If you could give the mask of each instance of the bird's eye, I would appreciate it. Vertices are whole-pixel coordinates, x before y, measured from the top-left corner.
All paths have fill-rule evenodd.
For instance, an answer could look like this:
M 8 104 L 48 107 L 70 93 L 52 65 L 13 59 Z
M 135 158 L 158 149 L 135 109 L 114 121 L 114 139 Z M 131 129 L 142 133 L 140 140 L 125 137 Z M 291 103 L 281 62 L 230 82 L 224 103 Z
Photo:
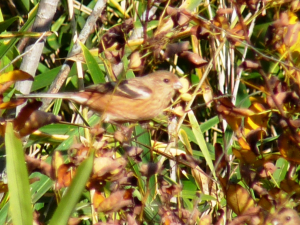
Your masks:
M 170 83 L 168 82 L 171 80 L 167 79 L 162 80 L 166 83 Z
M 291 218 L 292 217 L 288 216 L 286 218 L 287 221 L 291 220 Z

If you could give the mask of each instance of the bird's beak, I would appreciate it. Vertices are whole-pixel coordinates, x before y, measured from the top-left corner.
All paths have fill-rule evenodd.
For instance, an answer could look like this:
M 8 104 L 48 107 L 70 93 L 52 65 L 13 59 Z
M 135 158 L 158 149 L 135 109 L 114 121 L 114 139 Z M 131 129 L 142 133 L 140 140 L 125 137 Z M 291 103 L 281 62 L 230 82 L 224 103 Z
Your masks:
M 173 84 L 173 88 L 176 90 L 178 90 L 182 88 L 183 88 L 183 86 L 181 82 L 179 81 L 178 81 Z

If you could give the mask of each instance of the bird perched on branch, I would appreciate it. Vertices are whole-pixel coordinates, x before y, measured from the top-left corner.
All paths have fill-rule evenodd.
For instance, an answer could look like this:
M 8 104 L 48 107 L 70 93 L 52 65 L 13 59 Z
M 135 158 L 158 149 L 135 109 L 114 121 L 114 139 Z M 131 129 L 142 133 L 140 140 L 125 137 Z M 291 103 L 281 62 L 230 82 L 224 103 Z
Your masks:
M 175 90 L 181 89 L 182 87 L 178 77 L 172 73 L 167 71 L 158 71 L 145 76 L 133 78 L 127 80 L 123 80 L 119 82 L 113 82 L 87 87 L 84 91 L 80 92 L 61 93 L 53 94 L 32 94 L 20 96 L 17 98 L 52 98 L 67 99 L 88 107 L 94 111 L 102 115 L 103 121 L 117 123 L 143 121 L 152 119 L 162 113 L 165 108 L 170 104 L 171 100 L 175 93 Z

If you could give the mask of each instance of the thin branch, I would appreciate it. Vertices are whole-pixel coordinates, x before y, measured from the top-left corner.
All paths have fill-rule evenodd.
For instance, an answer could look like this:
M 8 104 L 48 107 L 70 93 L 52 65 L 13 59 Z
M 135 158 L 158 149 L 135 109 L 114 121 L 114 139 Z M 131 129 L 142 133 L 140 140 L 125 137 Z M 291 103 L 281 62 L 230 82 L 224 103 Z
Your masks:
M 89 35 L 92 31 L 93 30 L 99 15 L 101 15 L 102 11 L 105 9 L 106 1 L 107 0 L 98 0 L 91 14 L 88 18 L 82 30 L 79 35 L 78 41 L 74 45 L 71 51 L 68 55 L 68 57 L 79 54 L 81 50 L 79 42 L 84 43 L 85 43 Z M 60 71 L 56 78 L 50 87 L 48 93 L 57 93 L 60 89 L 65 81 L 74 63 L 73 61 L 66 60 L 62 66 Z M 43 103 L 42 110 L 46 109 L 52 100 L 53 99 L 43 99 Z

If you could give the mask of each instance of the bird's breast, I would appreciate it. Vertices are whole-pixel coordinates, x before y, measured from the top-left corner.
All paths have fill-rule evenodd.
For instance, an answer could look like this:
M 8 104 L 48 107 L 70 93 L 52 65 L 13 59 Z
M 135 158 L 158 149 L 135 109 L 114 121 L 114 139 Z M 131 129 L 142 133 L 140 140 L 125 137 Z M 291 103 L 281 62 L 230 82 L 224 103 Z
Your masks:
M 162 113 L 164 109 L 168 106 L 171 100 L 172 93 L 164 94 L 157 93 L 156 95 L 152 95 L 146 99 L 133 99 L 115 95 L 111 95 L 96 93 L 90 93 L 85 95 L 86 101 L 82 104 L 87 106 L 94 111 L 102 115 L 104 121 L 109 122 L 132 122 L 152 119 Z

